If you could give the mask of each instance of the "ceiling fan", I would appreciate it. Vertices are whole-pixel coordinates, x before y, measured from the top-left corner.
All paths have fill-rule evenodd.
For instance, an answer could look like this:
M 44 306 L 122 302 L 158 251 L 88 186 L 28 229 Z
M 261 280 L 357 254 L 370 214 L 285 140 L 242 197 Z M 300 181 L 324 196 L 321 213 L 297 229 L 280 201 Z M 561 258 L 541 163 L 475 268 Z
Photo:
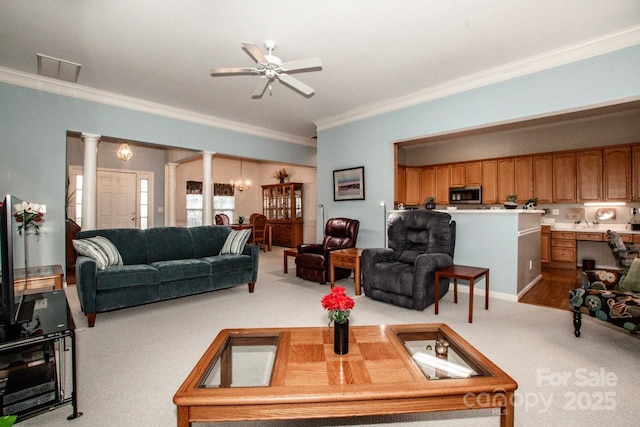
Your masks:
M 258 82 L 252 94 L 252 98 L 261 98 L 267 88 L 274 79 L 277 79 L 308 97 L 314 94 L 314 89 L 297 79 L 286 73 L 303 71 L 314 69 L 320 69 L 322 66 L 320 59 L 315 57 L 285 62 L 272 54 L 276 46 L 276 42 L 272 40 L 265 40 L 265 46 L 268 51 L 266 55 L 262 53 L 258 47 L 253 43 L 249 42 L 241 42 L 243 48 L 257 63 L 257 67 L 223 68 L 215 68 L 211 70 L 211 76 L 215 77 L 220 76 L 255 74 L 260 75 Z

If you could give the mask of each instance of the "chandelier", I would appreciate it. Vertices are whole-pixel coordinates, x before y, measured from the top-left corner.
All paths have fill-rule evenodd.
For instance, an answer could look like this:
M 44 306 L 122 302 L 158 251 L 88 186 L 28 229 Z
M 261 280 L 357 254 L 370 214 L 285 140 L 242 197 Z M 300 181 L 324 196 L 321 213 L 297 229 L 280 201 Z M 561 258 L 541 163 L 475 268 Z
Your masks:
M 243 178 L 243 174 L 242 159 L 240 159 L 241 172 L 240 175 L 241 178 L 237 180 L 231 180 L 230 183 L 232 187 L 236 190 L 241 191 L 241 192 L 249 189 L 251 185 L 251 180 Z
M 130 148 L 127 143 L 122 143 L 116 154 L 118 158 L 124 161 L 130 160 L 133 156 L 133 152 Z

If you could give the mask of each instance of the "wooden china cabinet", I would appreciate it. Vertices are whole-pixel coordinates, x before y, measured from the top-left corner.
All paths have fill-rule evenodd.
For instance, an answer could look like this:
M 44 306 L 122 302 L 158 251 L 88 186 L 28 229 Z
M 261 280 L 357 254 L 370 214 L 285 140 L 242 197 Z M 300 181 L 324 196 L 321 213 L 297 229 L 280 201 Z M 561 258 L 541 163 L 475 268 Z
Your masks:
M 302 244 L 303 238 L 303 183 L 282 183 L 284 184 L 262 185 L 263 201 L 263 213 L 267 218 L 267 223 L 271 226 L 273 235 L 272 238 L 273 245 L 292 247 Z

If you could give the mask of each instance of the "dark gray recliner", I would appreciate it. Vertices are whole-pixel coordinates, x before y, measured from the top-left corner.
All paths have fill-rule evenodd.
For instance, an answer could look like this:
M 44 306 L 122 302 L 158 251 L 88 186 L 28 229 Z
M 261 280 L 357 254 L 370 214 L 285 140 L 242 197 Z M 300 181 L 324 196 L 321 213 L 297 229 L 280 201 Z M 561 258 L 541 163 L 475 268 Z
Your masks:
M 388 248 L 372 248 L 363 250 L 361 258 L 362 279 L 365 295 L 377 300 L 408 308 L 422 310 L 435 302 L 434 289 L 435 271 L 453 264 L 456 226 L 450 215 L 446 213 L 423 210 L 405 210 L 391 213 L 388 219 Z M 449 291 L 449 279 L 443 278 L 440 283 L 439 294 L 441 298 Z

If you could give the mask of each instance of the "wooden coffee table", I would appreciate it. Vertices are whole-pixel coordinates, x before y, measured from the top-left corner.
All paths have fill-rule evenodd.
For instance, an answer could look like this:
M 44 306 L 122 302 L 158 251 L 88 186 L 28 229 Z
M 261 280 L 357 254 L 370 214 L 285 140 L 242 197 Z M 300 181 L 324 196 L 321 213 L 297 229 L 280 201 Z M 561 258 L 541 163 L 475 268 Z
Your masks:
M 415 324 L 411 325 L 351 326 L 349 354 L 340 356 L 333 353 L 333 330 L 329 327 L 230 329 L 221 331 L 176 393 L 173 400 L 177 407 L 177 427 L 188 427 L 194 422 L 213 422 L 253 420 L 304 419 L 445 411 L 472 409 L 499 408 L 500 426 L 514 426 L 514 392 L 517 388 L 516 382 L 445 324 Z M 437 340 L 443 339 L 449 344 L 446 355 L 437 358 L 434 348 Z M 456 368 L 469 370 L 467 374 L 456 373 Z

